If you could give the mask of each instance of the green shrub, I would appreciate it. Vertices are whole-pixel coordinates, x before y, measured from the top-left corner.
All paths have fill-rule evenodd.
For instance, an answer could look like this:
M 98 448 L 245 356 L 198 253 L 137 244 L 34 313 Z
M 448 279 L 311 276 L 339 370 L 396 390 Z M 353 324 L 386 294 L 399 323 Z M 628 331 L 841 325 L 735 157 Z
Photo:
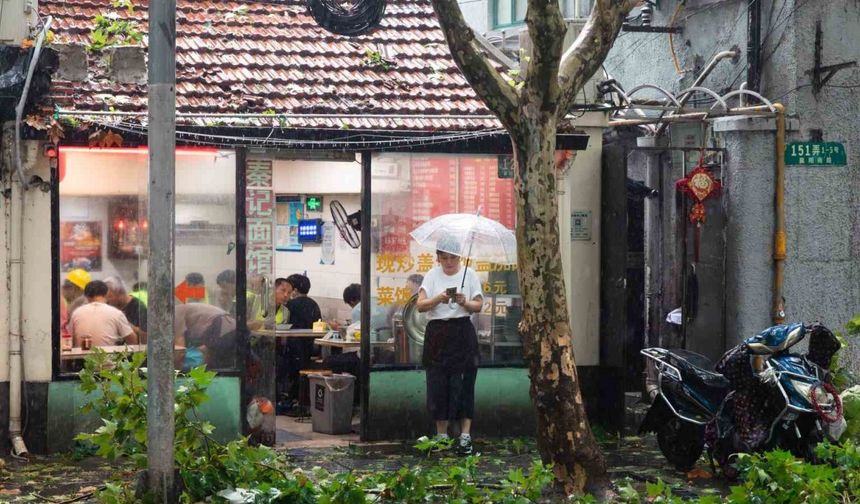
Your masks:
M 196 409 L 207 400 L 206 389 L 216 374 L 200 367 L 178 377 L 175 397 L 175 461 L 184 487 L 181 499 L 182 503 L 217 502 L 358 504 L 371 503 L 422 503 L 426 502 L 519 504 L 537 501 L 553 479 L 551 467 L 535 461 L 527 473 L 519 469 L 511 470 L 501 482 L 488 484 L 479 480 L 478 467 L 482 460 L 479 454 L 452 461 L 446 458 L 443 465 L 429 458 L 414 466 L 405 466 L 394 472 L 348 472 L 332 474 L 320 469 L 309 473 L 291 466 L 283 455 L 266 446 L 250 446 L 244 437 L 222 445 L 211 438 L 214 426 L 199 419 Z M 145 373 L 141 369 L 145 354 L 108 354 L 97 350 L 85 362 L 84 370 L 80 373 L 82 390 L 90 394 L 90 400 L 83 408 L 100 414 L 103 424 L 93 433 L 81 434 L 76 438 L 83 443 L 91 443 L 98 455 L 114 460 L 130 459 L 138 469 L 146 468 L 147 388 Z M 137 502 L 131 482 L 127 480 L 108 482 L 98 495 L 102 502 L 112 504 Z M 424 450 L 435 447 L 430 441 L 415 447 Z

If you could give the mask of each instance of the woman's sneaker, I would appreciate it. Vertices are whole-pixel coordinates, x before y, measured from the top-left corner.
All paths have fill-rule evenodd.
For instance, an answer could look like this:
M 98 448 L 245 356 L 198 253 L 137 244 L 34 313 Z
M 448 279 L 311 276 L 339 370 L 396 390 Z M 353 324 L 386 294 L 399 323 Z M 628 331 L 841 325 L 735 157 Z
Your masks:
M 471 435 L 467 434 L 461 434 L 459 438 L 458 447 L 458 454 L 464 456 L 471 455 L 473 451 Z

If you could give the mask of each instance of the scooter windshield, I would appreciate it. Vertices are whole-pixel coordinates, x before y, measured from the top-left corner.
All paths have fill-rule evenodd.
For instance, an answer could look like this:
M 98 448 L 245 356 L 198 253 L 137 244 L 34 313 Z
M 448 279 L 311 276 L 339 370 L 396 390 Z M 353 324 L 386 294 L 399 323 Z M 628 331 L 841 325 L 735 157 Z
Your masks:
M 791 323 L 793 324 L 779 325 L 770 327 L 744 341 L 747 345 L 752 353 L 759 355 L 768 355 L 784 351 L 802 341 L 805 336 L 806 331 L 805 326 L 801 323 Z

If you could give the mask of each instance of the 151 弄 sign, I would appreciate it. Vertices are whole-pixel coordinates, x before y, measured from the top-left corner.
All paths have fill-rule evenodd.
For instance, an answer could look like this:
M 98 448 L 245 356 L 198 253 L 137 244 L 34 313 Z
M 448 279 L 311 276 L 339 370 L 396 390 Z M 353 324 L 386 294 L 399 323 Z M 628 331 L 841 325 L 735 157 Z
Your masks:
M 847 154 L 843 143 L 827 142 L 796 142 L 786 145 L 784 160 L 786 165 L 840 166 L 847 166 Z

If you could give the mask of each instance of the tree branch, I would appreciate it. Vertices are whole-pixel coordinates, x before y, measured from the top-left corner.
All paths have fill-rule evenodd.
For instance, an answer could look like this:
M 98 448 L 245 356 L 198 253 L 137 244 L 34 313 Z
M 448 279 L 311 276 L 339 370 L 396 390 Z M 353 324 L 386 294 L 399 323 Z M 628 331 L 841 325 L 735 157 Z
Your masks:
M 529 0 L 525 21 L 528 28 L 528 33 L 532 43 L 525 79 L 525 96 L 537 99 L 539 110 L 545 113 L 555 114 L 557 109 L 560 90 L 557 77 L 562 54 L 566 28 L 558 0 Z
M 431 0 L 449 47 L 452 57 L 476 93 L 486 105 L 500 120 L 509 133 L 518 129 L 519 117 L 518 107 L 519 103 L 519 94 L 493 66 L 488 59 L 482 54 L 478 44 L 475 40 L 473 31 L 466 23 L 456 0 Z
M 588 21 L 576 40 L 562 57 L 558 79 L 558 83 L 561 90 L 561 105 L 558 110 L 559 118 L 563 118 L 571 107 L 578 92 L 597 70 L 607 56 L 626 17 L 639 0 L 596 0 Z

